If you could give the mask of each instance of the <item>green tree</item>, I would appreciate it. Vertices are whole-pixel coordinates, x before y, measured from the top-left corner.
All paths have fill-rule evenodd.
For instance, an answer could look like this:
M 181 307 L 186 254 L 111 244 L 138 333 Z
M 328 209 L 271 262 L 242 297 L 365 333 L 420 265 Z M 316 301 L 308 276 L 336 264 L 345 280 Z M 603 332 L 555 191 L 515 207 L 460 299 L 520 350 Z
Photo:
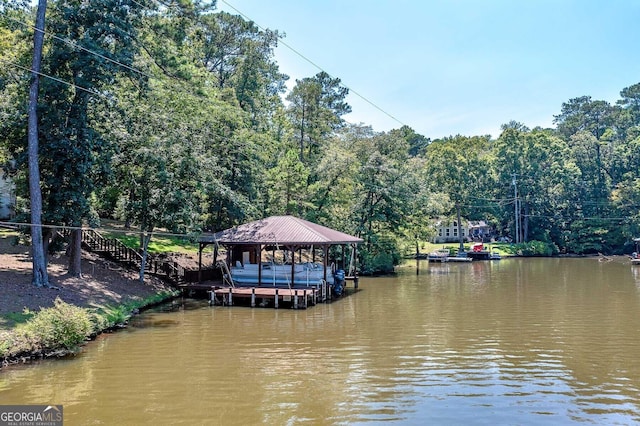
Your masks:
M 351 107 L 344 101 L 348 93 L 348 89 L 340 85 L 340 79 L 333 78 L 323 71 L 312 78 L 305 78 L 301 80 L 296 80 L 296 85 L 286 98 L 290 102 L 289 111 L 290 119 L 296 132 L 295 137 L 298 142 L 300 160 L 313 167 L 317 163 L 318 155 L 321 146 L 326 137 L 343 125 L 342 116 L 352 111 Z
M 211 74 L 215 83 L 220 90 L 233 90 L 236 99 L 241 108 L 251 114 L 256 126 L 272 106 L 280 102 L 279 95 L 284 92 L 287 76 L 279 72 L 278 66 L 273 59 L 274 50 L 281 35 L 276 31 L 262 30 L 254 23 L 244 20 L 241 16 L 220 12 L 213 14 L 205 14 L 201 16 L 195 34 L 196 45 L 195 50 L 198 60 Z
M 574 98 L 562 104 L 561 113 L 554 117 L 554 122 L 557 126 L 558 131 L 565 140 L 580 131 L 589 131 L 598 141 L 602 137 L 606 129 L 611 126 L 613 115 L 613 110 L 609 103 L 599 100 L 593 101 L 590 96 L 581 96 L 583 97 Z
M 447 193 L 455 208 L 455 219 L 458 226 L 459 249 L 463 250 L 463 238 L 461 230 L 461 221 L 463 216 L 469 217 L 473 212 L 472 207 L 472 197 L 476 197 L 483 192 L 483 189 L 490 186 L 491 176 L 489 172 L 489 137 L 464 137 L 459 135 L 432 142 L 428 147 L 425 154 L 425 163 L 426 171 L 430 178 L 429 183 L 433 192 L 442 192 Z
M 558 243 L 562 243 L 562 228 L 570 219 L 573 208 L 570 198 L 571 190 L 579 176 L 579 170 L 571 160 L 568 144 L 549 132 L 538 130 L 530 131 L 526 130 L 522 131 L 515 127 L 508 127 L 492 145 L 492 166 L 496 179 L 494 198 L 506 200 L 501 220 L 504 227 L 514 226 L 515 222 L 513 201 L 514 191 L 514 176 L 520 203 L 519 213 L 522 226 L 522 240 L 526 242 L 531 239 Z
M 66 43 L 54 38 L 47 50 L 44 68 L 47 74 L 72 84 L 63 86 L 58 80 L 44 79 L 42 86 L 41 119 L 39 124 L 41 144 L 40 156 L 43 179 L 44 216 L 46 222 L 76 227 L 72 234 L 69 273 L 76 276 L 81 276 L 81 235 L 79 229 L 85 220 L 92 217 L 90 198 L 94 188 L 94 178 L 93 171 L 99 154 L 109 142 L 94 130 L 92 122 L 92 113 L 96 104 L 103 102 L 118 74 L 131 74 L 131 68 L 122 67 L 121 64 L 131 67 L 137 50 L 132 40 L 140 23 L 142 8 L 140 4 L 126 5 L 116 0 L 106 0 L 99 5 L 84 3 L 78 0 L 53 0 L 49 21 L 49 31 L 58 37 L 74 40 Z M 91 54 L 77 46 L 90 50 Z
M 279 158 L 275 167 L 267 171 L 266 183 L 269 189 L 268 194 L 268 211 L 272 214 L 300 214 L 306 206 L 306 189 L 309 172 L 305 165 L 298 158 L 297 153 L 293 150 L 288 150 L 283 156 Z

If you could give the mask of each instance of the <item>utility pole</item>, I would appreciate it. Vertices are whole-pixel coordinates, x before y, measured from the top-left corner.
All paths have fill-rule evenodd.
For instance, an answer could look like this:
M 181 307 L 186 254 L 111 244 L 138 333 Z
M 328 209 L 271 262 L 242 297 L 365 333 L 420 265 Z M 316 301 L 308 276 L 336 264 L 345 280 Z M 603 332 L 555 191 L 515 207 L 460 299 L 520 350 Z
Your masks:
M 514 187 L 514 208 L 515 230 L 515 238 L 514 240 L 516 244 L 520 242 L 519 239 L 520 232 L 519 225 L 519 219 L 517 185 L 517 176 L 514 172 L 512 175 L 512 183 Z

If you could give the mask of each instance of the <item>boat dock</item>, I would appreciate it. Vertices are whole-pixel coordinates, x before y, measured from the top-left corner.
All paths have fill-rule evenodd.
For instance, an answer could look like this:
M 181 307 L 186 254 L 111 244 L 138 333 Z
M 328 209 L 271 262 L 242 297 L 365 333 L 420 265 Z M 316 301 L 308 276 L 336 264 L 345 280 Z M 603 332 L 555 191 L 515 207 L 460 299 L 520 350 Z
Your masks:
M 210 305 L 227 306 L 270 307 L 277 309 L 281 308 L 304 309 L 320 303 L 328 303 L 354 292 L 358 291 L 358 277 L 345 277 L 345 281 L 354 281 L 352 288 L 344 287 L 340 295 L 334 294 L 333 286 L 327 284 L 319 286 L 301 287 L 297 288 L 254 286 L 233 286 L 227 285 L 222 282 L 185 283 L 178 286 L 183 292 L 196 293 L 208 293 Z

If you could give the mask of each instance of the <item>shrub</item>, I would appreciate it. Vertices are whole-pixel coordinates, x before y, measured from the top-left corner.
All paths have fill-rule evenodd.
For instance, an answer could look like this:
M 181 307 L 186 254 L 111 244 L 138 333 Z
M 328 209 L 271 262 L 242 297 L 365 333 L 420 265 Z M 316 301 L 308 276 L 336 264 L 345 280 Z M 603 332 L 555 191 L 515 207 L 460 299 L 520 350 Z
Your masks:
M 559 253 L 558 247 L 554 244 L 535 240 L 527 242 L 515 244 L 505 249 L 514 254 L 525 256 L 551 256 Z
M 53 307 L 41 309 L 36 315 L 25 324 L 24 329 L 27 335 L 33 338 L 41 348 L 58 349 L 64 349 L 71 350 L 77 348 L 92 332 L 93 328 L 89 312 L 82 308 L 72 305 L 66 303 L 59 298 L 55 299 Z

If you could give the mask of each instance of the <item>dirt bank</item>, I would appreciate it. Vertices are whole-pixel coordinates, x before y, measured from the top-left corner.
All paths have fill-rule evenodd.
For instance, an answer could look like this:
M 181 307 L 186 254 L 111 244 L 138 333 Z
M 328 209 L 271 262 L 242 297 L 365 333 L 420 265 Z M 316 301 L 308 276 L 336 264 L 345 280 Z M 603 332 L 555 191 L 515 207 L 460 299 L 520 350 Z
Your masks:
M 50 282 L 59 289 L 37 288 L 31 284 L 31 259 L 28 246 L 15 244 L 15 237 L 6 232 L 0 232 L 0 315 L 22 312 L 25 308 L 35 311 L 42 307 L 52 307 L 57 296 L 67 303 L 82 307 L 91 307 L 108 304 L 113 305 L 129 300 L 148 297 L 171 287 L 159 278 L 147 276 L 144 283 L 140 283 L 136 272 L 124 268 L 116 263 L 103 259 L 92 253 L 83 252 L 82 278 L 69 277 L 66 273 L 69 258 L 63 255 L 51 256 L 48 269 Z M 0 329 L 11 325 L 7 320 L 0 317 Z

